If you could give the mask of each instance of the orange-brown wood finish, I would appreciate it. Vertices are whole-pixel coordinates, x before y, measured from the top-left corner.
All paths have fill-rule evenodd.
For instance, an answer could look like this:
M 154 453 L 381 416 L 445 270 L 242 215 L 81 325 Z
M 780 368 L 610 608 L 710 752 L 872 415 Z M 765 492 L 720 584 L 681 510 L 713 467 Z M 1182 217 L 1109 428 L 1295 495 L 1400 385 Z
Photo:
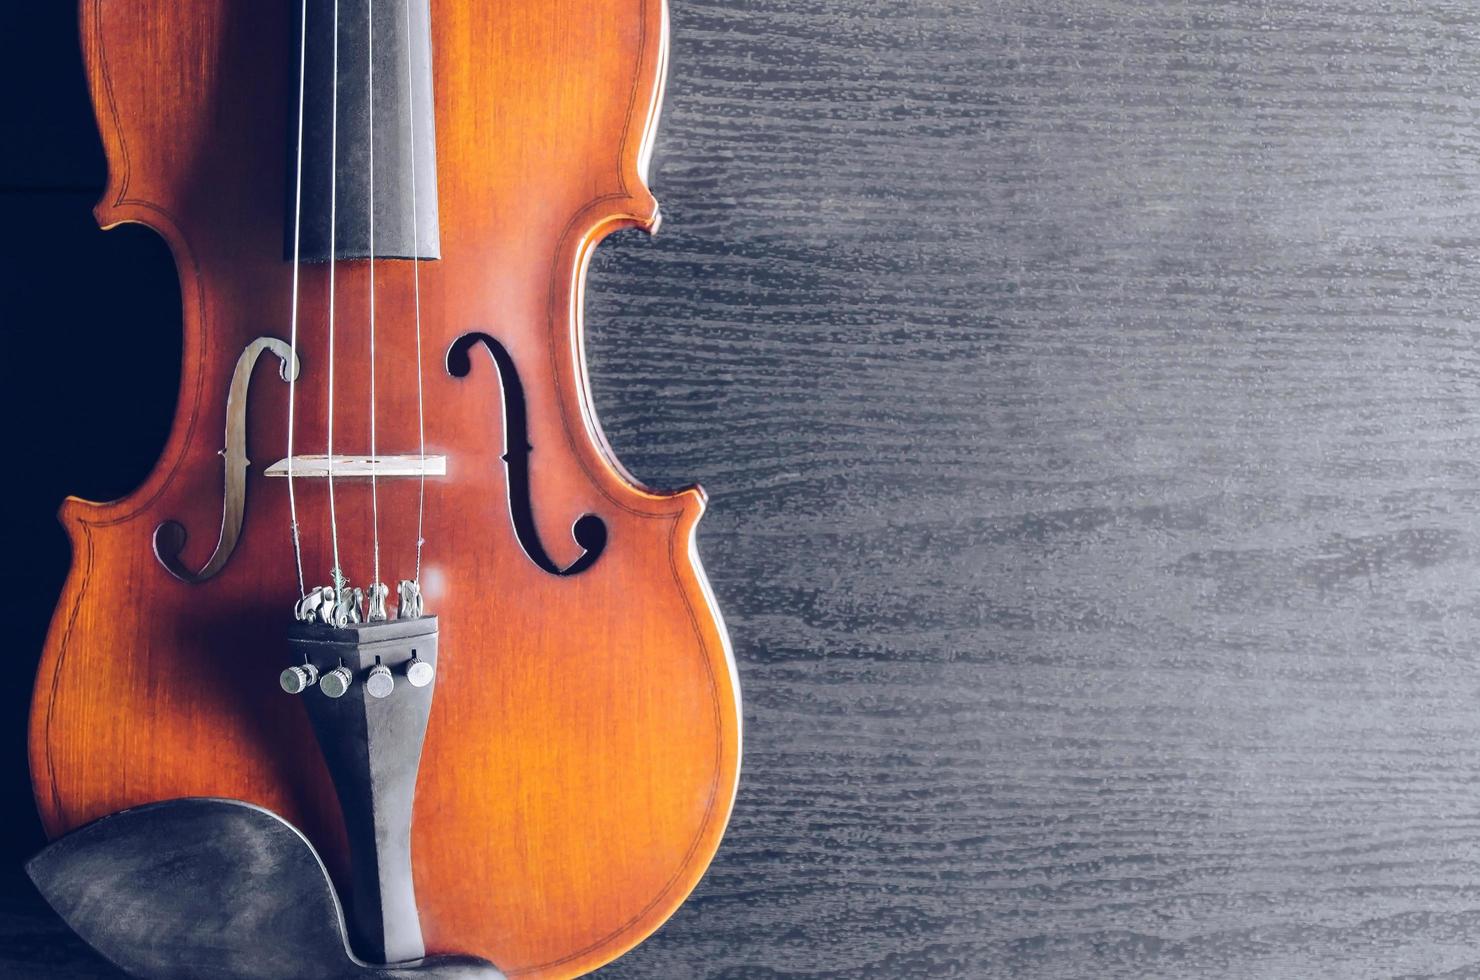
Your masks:
M 420 263 L 427 451 L 448 456 L 448 475 L 428 480 L 423 591 L 441 626 L 441 668 L 418 788 L 413 843 L 417 891 L 429 950 L 484 955 L 515 977 L 574 977 L 616 957 L 655 930 L 693 888 L 717 847 L 734 798 L 739 764 L 738 689 L 724 631 L 692 545 L 705 498 L 697 488 L 666 494 L 642 488 L 617 463 L 592 414 L 581 355 L 581 289 L 590 249 L 613 229 L 655 226 L 658 210 L 643 175 L 666 67 L 666 12 L 662 0 L 432 0 L 442 260 Z M 346 859 L 338 809 L 301 705 L 275 686 L 296 591 L 285 482 L 261 474 L 286 448 L 287 389 L 271 356 L 258 363 L 247 408 L 249 472 L 242 541 L 219 576 L 196 586 L 170 577 L 150 550 L 155 525 L 174 518 L 190 531 L 183 561 L 199 568 L 212 553 L 221 520 L 224 399 L 238 354 L 258 336 L 288 339 L 292 266 L 281 259 L 296 62 L 293 0 L 82 0 L 83 53 L 111 176 L 96 215 L 103 226 L 141 222 L 166 238 L 178 263 L 184 308 L 183 367 L 176 421 L 159 464 L 134 494 L 108 505 L 69 499 L 61 513 L 75 552 L 38 673 L 29 740 L 36 800 L 53 836 L 127 806 L 185 796 L 235 797 L 268 807 L 304 829 L 342 881 Z M 584 512 L 602 516 L 610 532 L 605 554 L 586 572 L 562 579 L 537 569 L 520 550 L 507 515 L 498 375 L 478 350 L 468 378 L 450 378 L 442 360 L 451 341 L 470 329 L 495 335 L 516 359 L 528 401 L 534 517 L 547 548 L 562 565 L 579 555 L 569 524 Z M 417 452 L 416 357 L 410 262 L 376 263 L 378 447 L 383 454 Z M 368 266 L 363 261 L 337 267 L 336 452 L 369 450 Z M 303 267 L 296 452 L 325 452 L 328 267 Z M 379 481 L 383 579 L 411 578 L 416 537 L 416 480 Z M 342 565 L 357 585 L 371 580 L 370 485 L 357 479 L 337 483 Z M 296 481 L 308 582 L 324 584 L 331 568 L 326 486 L 318 479 Z M 118 344 L 170 344 L 171 323 L 154 335 L 117 337 Z

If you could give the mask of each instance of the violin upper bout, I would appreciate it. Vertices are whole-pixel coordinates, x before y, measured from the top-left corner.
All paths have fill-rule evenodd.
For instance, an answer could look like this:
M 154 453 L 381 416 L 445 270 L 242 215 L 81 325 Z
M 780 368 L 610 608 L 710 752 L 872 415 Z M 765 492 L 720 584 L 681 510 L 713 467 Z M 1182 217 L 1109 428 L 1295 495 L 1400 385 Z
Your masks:
M 667 0 L 623 0 L 618 4 L 629 17 L 634 17 L 639 40 L 636 50 L 635 78 L 628 103 L 619 162 L 621 195 L 605 195 L 600 201 L 605 209 L 594 236 L 597 240 L 614 230 L 634 227 L 656 235 L 662 220 L 659 204 L 649 185 L 652 158 L 660 124 L 669 57 L 669 24 Z
M 587 267 L 597 245 L 617 231 L 635 228 L 655 236 L 664 220 L 660 204 L 649 185 L 651 163 L 660 122 L 669 56 L 669 21 L 667 0 L 608 0 L 604 5 L 624 24 L 626 37 L 637 43 L 627 48 L 629 83 L 622 92 L 622 119 L 619 130 L 608 135 L 619 142 L 617 188 L 593 196 L 573 220 L 556 252 L 571 270 L 571 288 L 562 291 L 562 282 L 552 283 L 552 328 L 558 332 L 569 327 L 568 343 L 556 343 L 569 357 L 557 380 L 569 432 L 584 434 L 586 444 L 597 451 L 596 477 L 605 490 L 636 510 L 677 518 L 683 528 L 691 528 L 705 511 L 707 496 L 697 484 L 669 491 L 646 486 L 622 465 L 599 425 L 584 364 L 583 319 Z M 597 151 L 592 158 L 612 159 Z
M 207 227 L 219 213 L 219 198 L 233 189 L 232 173 L 222 163 L 235 163 L 238 173 L 263 164 L 272 150 L 253 145 L 253 123 L 262 118 L 278 119 L 286 82 L 276 78 L 276 64 L 285 60 L 273 32 L 287 29 L 281 14 L 260 13 L 253 33 L 274 37 L 251 40 L 243 56 L 258 60 L 258 89 L 233 88 L 234 77 L 219 54 L 227 40 L 239 41 L 238 23 L 244 15 L 238 4 L 185 0 L 122 3 L 105 0 L 79 0 L 79 27 L 85 71 L 108 167 L 107 184 L 93 214 L 104 229 L 126 222 L 142 223 L 157 230 L 176 248 L 193 221 Z
M 655 80 L 646 117 L 646 125 L 639 143 L 636 161 L 636 171 L 637 181 L 652 198 L 648 183 L 653 151 L 660 119 L 667 78 L 670 37 L 667 0 L 655 0 L 658 25 L 657 32 Z M 643 228 L 650 234 L 657 235 L 662 217 L 657 200 L 653 198 L 650 216 Z

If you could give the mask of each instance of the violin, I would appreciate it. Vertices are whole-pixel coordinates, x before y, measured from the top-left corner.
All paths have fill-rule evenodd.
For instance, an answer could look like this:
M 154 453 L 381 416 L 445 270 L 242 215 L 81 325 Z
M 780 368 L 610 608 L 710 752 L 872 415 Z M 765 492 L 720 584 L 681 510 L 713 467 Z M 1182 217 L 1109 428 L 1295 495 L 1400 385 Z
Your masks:
M 68 499 L 59 512 L 74 551 L 35 681 L 29 744 L 34 793 L 47 834 L 58 836 L 121 810 L 192 796 L 246 801 L 283 817 L 314 844 L 342 894 L 353 896 L 355 821 L 316 745 L 314 709 L 350 692 L 370 703 L 431 689 L 407 827 L 422 948 L 485 957 L 510 977 L 572 977 L 606 964 L 654 932 L 694 888 L 718 847 L 736 794 L 740 756 L 739 688 L 726 634 L 694 546 L 705 493 L 648 489 L 620 466 L 594 415 L 582 350 L 583 279 L 594 246 L 617 229 L 657 230 L 660 210 L 646 182 L 669 50 L 663 0 L 80 0 L 84 65 L 110 173 L 95 215 L 103 228 L 138 222 L 165 238 L 177 265 L 184 311 L 178 407 L 163 455 L 138 490 L 112 503 Z M 393 662 L 370 649 L 370 635 L 411 648 Z M 310 640 L 341 651 L 325 662 L 301 651 Z

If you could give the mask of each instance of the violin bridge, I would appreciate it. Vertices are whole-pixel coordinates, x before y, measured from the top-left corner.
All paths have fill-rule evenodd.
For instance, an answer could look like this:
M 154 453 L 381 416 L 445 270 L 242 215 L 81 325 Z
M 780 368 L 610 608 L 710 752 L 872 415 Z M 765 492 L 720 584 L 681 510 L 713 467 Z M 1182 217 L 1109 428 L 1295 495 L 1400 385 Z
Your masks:
M 379 478 L 445 476 L 447 471 L 447 460 L 445 455 L 347 455 L 335 454 L 332 458 L 332 474 L 334 478 Z M 325 455 L 296 455 L 292 457 L 292 477 L 297 478 L 329 478 L 331 457 Z M 288 477 L 289 458 L 284 458 L 274 463 L 265 470 L 265 475 L 272 477 Z

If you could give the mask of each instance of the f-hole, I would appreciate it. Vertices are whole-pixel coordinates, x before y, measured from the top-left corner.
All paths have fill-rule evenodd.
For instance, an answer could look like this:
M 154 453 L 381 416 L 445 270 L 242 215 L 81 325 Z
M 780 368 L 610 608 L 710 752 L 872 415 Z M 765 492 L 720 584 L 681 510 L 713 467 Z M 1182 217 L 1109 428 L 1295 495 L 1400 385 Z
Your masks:
M 572 538 L 584 549 L 582 555 L 563 569 L 552 560 L 543 546 L 533 519 L 528 457 L 533 450 L 528 441 L 527 413 L 524 392 L 513 358 L 501 343 L 486 333 L 470 331 L 454 341 L 447 353 L 446 368 L 451 377 L 466 378 L 471 370 L 471 349 L 480 345 L 487 351 L 498 373 L 503 399 L 504 461 L 509 512 L 517 540 L 530 561 L 549 574 L 560 576 L 575 575 L 589 568 L 603 552 L 608 538 L 606 522 L 594 514 L 583 514 L 571 527 Z
M 192 571 L 182 563 L 181 554 L 187 542 L 187 532 L 179 521 L 168 519 L 156 526 L 153 538 L 154 550 L 157 560 L 171 575 L 187 583 L 200 584 L 219 574 L 230 559 L 240 539 L 245 511 L 246 478 L 250 463 L 246 455 L 247 400 L 254 367 L 263 353 L 271 353 L 280 360 L 280 376 L 285 383 L 298 377 L 299 363 L 289 344 L 275 338 L 263 337 L 249 343 L 237 360 L 226 398 L 225 446 L 221 452 L 224 466 L 223 508 L 218 543 L 208 562 L 199 571 Z

